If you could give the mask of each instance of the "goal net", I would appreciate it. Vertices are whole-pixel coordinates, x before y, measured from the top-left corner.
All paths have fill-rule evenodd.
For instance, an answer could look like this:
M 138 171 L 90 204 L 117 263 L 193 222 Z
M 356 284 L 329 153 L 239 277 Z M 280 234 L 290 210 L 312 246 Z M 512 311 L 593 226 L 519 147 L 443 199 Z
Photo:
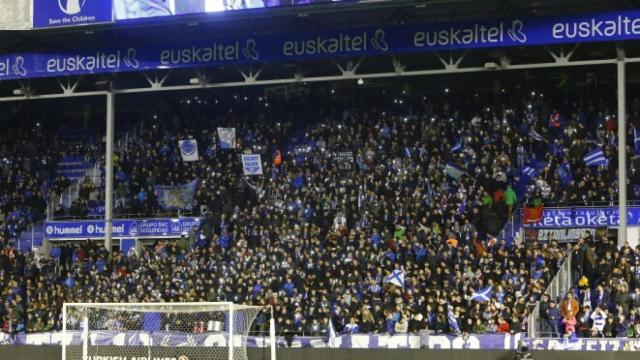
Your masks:
M 264 307 L 239 305 L 231 303 L 151 303 L 145 304 L 77 303 L 65 303 L 63 307 L 63 331 L 62 360 L 234 360 L 247 360 L 247 339 L 252 324 L 259 313 L 269 309 Z M 269 337 L 272 360 L 275 360 L 275 333 L 274 324 L 272 319 Z

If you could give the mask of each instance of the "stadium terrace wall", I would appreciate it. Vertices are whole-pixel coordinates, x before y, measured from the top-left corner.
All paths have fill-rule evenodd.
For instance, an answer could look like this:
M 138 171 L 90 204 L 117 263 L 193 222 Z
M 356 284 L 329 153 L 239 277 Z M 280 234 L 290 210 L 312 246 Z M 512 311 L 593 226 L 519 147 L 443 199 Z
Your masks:
M 380 349 L 376 350 L 358 349 L 281 349 L 277 352 L 278 360 L 325 360 L 329 358 L 333 360 L 359 360 L 363 359 L 372 360 L 439 360 L 445 358 L 451 360 L 509 360 L 513 358 L 513 351 L 503 350 L 434 350 Z M 534 360 L 625 360 L 638 359 L 638 353 L 630 352 L 596 352 L 574 351 L 535 351 Z M 0 347 L 0 359 L 23 360 L 61 360 L 61 346 L 33 346 L 5 345 Z M 250 360 L 269 360 L 269 352 L 261 349 L 248 348 L 248 356 Z

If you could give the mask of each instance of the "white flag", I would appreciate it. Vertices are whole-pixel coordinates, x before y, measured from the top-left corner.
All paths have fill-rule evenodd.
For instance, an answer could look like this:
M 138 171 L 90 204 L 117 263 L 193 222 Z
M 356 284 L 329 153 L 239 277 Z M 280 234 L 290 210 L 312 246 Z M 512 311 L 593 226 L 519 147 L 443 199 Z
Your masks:
M 219 140 L 220 148 L 223 149 L 236 149 L 236 128 L 217 128 Z
M 242 159 L 244 174 L 248 176 L 255 175 L 262 175 L 263 173 L 261 158 L 261 154 L 242 154 Z
M 198 152 L 197 141 L 195 140 L 179 140 L 179 146 L 183 161 L 197 161 L 199 158 Z
M 404 271 L 402 270 L 393 270 L 391 274 L 387 277 L 385 278 L 385 282 L 393 284 L 399 287 L 404 287 Z

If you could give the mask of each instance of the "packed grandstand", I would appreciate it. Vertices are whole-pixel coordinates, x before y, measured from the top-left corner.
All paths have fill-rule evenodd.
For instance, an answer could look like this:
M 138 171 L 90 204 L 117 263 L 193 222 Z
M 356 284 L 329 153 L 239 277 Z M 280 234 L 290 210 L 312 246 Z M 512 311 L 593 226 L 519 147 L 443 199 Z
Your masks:
M 201 216 L 200 226 L 177 240 L 158 239 L 138 250 L 109 252 L 97 241 L 54 242 L 47 253 L 19 251 L 16 244 L 22 232 L 44 219 L 85 219 L 102 217 L 104 173 L 79 179 L 78 197 L 69 205 L 60 197 L 72 182 L 56 171 L 56 165 L 70 156 L 102 164 L 100 136 L 68 136 L 70 130 L 41 112 L 18 122 L 16 114 L 2 113 L 1 157 L 0 330 L 14 334 L 61 330 L 61 305 L 66 302 L 101 302 L 108 303 L 229 301 L 240 304 L 273 305 L 278 334 L 325 336 L 332 326 L 340 334 L 373 333 L 416 333 L 427 328 L 437 334 L 525 333 L 531 311 L 538 311 L 549 337 L 640 337 L 640 246 L 616 248 L 614 240 L 594 231 L 572 243 L 524 239 L 524 233 L 514 237 L 502 230 L 528 206 L 613 204 L 617 198 L 615 100 L 606 86 L 594 84 L 578 92 L 573 88 L 515 86 L 491 92 L 449 87 L 422 91 L 410 81 L 392 86 L 373 86 L 329 84 L 306 86 L 303 94 L 285 96 L 261 89 L 222 92 L 206 91 L 166 98 L 164 104 L 140 110 L 132 117 L 137 136 L 124 136 L 114 155 L 114 212 L 117 217 L 152 217 L 169 214 Z M 186 209 L 175 210 L 159 199 L 159 187 L 194 183 L 197 188 Z M 558 299 L 543 294 L 557 270 L 570 254 L 575 287 Z M 240 154 L 262 153 L 263 177 L 244 176 Z M 632 144 L 627 150 L 630 161 L 628 198 L 638 200 L 634 184 L 640 184 L 640 172 L 634 156 L 640 149 Z M 630 97 L 628 143 L 633 144 L 640 125 L 640 100 Z M 195 139 L 197 161 L 184 161 L 178 141 Z M 268 331 L 268 315 L 260 314 L 252 329 L 259 333 Z M 234 140 L 221 143 L 218 128 L 235 128 Z M 601 150 L 604 161 L 589 163 L 585 156 Z

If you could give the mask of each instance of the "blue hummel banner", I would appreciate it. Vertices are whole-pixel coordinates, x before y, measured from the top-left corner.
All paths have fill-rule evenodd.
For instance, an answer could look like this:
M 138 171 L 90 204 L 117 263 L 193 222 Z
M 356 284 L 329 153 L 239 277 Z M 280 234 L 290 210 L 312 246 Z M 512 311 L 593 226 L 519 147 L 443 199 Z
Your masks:
M 113 220 L 112 227 L 113 236 L 117 238 L 169 237 L 177 237 L 188 234 L 191 230 L 200 226 L 200 218 L 196 217 L 186 217 L 182 218 L 140 219 L 127 219 Z M 44 234 L 45 238 L 50 240 L 77 239 L 104 239 L 105 225 L 104 221 L 96 220 L 89 220 L 87 221 L 48 221 L 44 223 Z
M 57 27 L 83 25 L 110 22 L 113 20 L 112 11 L 112 0 L 33 0 L 33 28 Z
M 43 50 L 37 53 L 19 53 L 0 56 L 0 80 L 133 71 L 221 65 L 228 64 L 257 63 L 339 57 L 419 52 L 441 50 L 542 45 L 588 42 L 632 40 L 640 39 L 640 9 L 615 12 L 557 17 L 496 19 L 448 23 L 426 23 L 413 25 L 283 34 L 274 34 L 249 37 L 245 36 L 212 37 L 207 39 L 169 43 L 142 41 L 128 43 L 120 39 L 109 42 L 99 42 L 92 48 L 78 49 L 70 47 L 65 50 Z M 96 0 L 84 0 L 84 9 Z M 51 6 L 59 7 L 58 0 L 50 0 Z

